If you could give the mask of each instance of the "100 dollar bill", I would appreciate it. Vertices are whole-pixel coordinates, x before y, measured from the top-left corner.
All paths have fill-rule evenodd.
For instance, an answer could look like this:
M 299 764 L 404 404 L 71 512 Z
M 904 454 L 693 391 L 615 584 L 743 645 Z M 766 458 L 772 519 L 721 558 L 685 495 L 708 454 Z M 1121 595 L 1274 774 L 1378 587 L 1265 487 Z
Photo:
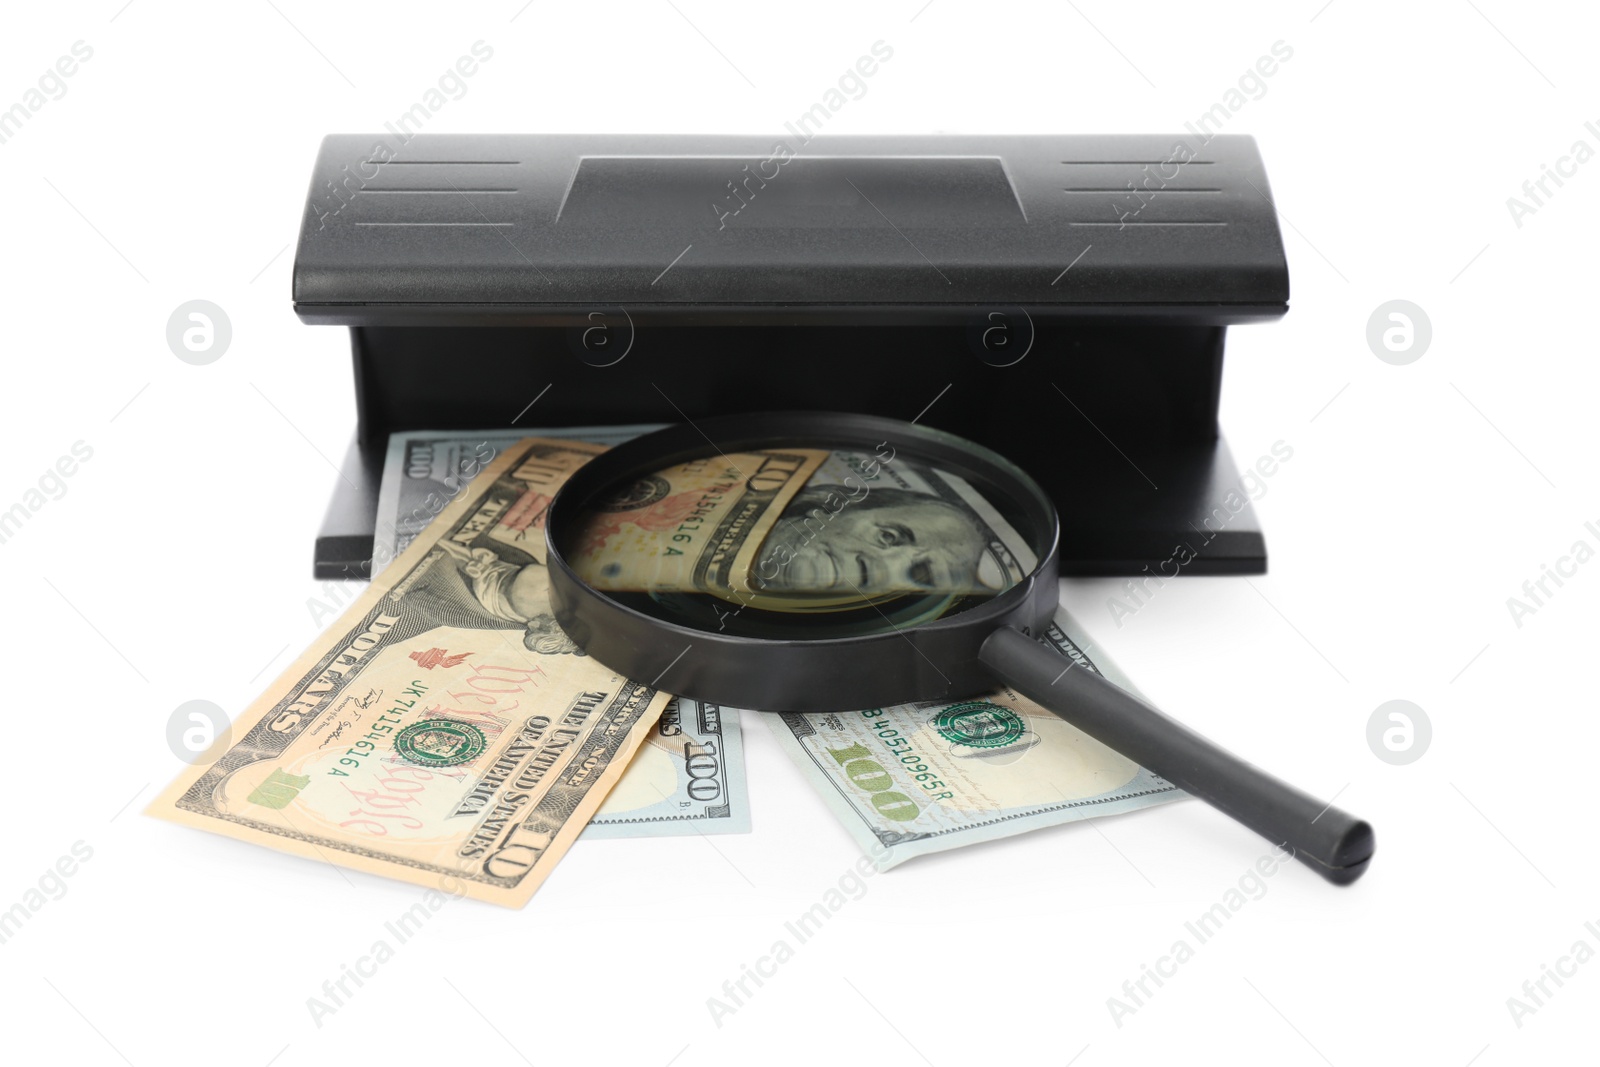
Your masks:
M 916 703 L 852 712 L 763 715 L 779 743 L 854 838 L 883 871 L 914 857 L 1090 817 L 1125 812 L 1184 797 L 1176 787 L 1117 753 L 1020 694 L 1005 687 L 980 698 L 950 703 Z M 1077 668 L 1094 671 L 1135 694 L 1133 684 L 1098 650 L 1092 661 L 1082 650 L 1081 628 L 1060 608 L 1044 639 Z
M 656 726 L 582 836 L 584 840 L 722 833 L 748 833 L 751 825 L 746 788 L 739 710 L 685 698 L 675 698 L 667 707 Z
M 524 904 L 586 826 L 655 725 L 670 696 L 620 676 L 582 654 L 557 627 L 550 610 L 541 539 L 527 537 L 565 476 L 604 448 L 575 442 L 528 440 L 499 456 L 240 718 L 207 764 L 185 772 L 147 810 L 164 819 L 418 884 L 462 886 L 465 895 L 513 907 Z

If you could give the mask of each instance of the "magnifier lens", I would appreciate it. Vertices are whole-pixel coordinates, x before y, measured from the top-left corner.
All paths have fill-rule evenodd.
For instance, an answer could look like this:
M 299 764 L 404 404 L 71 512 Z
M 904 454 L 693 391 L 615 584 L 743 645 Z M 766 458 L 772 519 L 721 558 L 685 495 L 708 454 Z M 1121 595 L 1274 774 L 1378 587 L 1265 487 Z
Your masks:
M 871 446 L 818 439 L 800 444 L 724 451 L 713 448 L 645 474 L 633 473 L 589 496 L 565 532 L 561 552 L 580 580 L 630 608 L 667 621 L 733 636 L 796 639 L 861 636 L 933 621 L 983 604 L 1026 579 L 1048 547 L 1036 516 L 973 465 L 924 454 L 886 440 Z

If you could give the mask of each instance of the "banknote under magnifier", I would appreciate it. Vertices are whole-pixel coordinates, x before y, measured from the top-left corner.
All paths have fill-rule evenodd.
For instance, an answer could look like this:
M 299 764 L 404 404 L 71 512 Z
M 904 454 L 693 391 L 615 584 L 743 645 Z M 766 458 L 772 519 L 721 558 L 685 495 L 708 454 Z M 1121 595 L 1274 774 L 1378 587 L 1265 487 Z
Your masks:
M 1052 502 L 1021 467 L 969 441 L 926 427 L 865 415 L 785 412 L 701 420 L 639 437 L 589 461 L 571 476 L 550 506 L 545 533 L 554 619 L 572 640 L 607 667 L 670 692 L 716 703 L 775 711 L 814 711 L 960 699 L 1007 683 L 1078 728 L 1286 848 L 1332 883 L 1349 884 L 1365 872 L 1375 848 L 1372 827 L 1241 760 L 1090 670 L 1082 669 L 1038 641 L 1058 602 L 1058 515 Z

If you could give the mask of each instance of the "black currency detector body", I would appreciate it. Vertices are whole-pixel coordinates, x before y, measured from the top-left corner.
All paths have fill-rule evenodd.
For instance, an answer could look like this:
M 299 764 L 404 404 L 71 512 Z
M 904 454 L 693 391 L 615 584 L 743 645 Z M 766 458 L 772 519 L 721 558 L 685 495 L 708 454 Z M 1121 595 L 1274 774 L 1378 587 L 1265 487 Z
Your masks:
M 350 327 L 358 411 L 356 431 L 315 549 L 318 577 L 365 577 L 372 551 L 376 498 L 388 435 L 397 430 L 670 422 L 755 410 L 830 410 L 884 415 L 945 429 L 998 451 L 1033 475 L 1061 512 L 1061 572 L 1070 575 L 1248 574 L 1265 571 L 1265 543 L 1216 420 L 1227 326 L 1276 318 L 1287 310 L 1288 272 L 1270 189 L 1254 139 L 1244 136 L 825 136 L 413 135 L 327 136 L 315 164 L 293 272 L 294 310 L 307 323 Z

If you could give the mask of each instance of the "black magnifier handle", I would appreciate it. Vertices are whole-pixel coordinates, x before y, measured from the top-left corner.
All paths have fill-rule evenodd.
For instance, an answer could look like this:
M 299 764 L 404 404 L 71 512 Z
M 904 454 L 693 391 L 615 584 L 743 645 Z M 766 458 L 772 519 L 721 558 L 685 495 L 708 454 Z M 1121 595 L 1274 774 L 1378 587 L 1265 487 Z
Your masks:
M 1055 651 L 1010 627 L 1001 627 L 985 640 L 979 657 L 998 677 L 1084 732 L 1283 847 L 1332 883 L 1346 885 L 1365 872 L 1374 850 L 1374 834 L 1369 824 L 1318 800 L 1237 757 L 1094 672 L 1076 666 Z

